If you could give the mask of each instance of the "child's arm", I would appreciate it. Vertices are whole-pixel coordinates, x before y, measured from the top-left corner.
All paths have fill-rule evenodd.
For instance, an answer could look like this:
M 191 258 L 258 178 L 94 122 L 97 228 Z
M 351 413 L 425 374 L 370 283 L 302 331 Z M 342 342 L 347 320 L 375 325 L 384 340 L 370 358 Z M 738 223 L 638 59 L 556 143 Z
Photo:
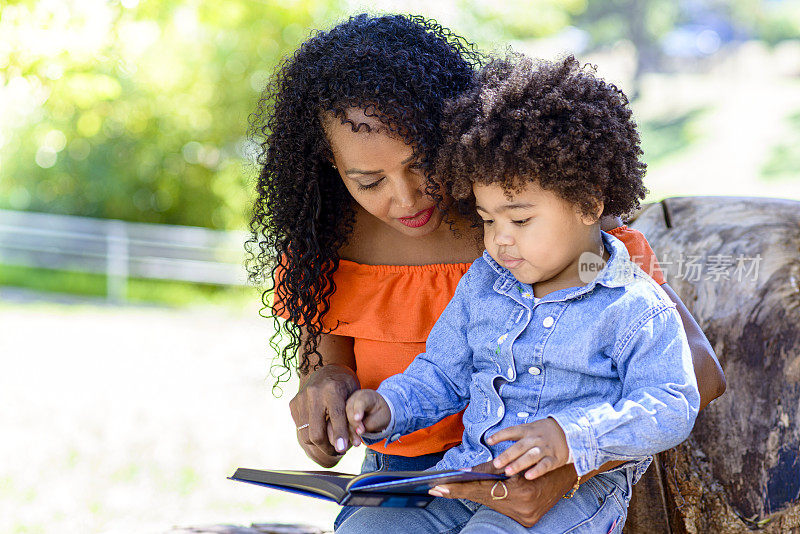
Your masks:
M 366 432 L 374 434 L 382 433 L 389 425 L 392 418 L 391 409 L 382 396 L 374 390 L 363 389 L 354 392 L 347 400 L 346 412 L 351 434 L 360 436 Z
M 474 268 L 470 268 L 459 282 L 453 297 L 433 327 L 426 342 L 426 351 L 418 355 L 403 373 L 392 376 L 383 381 L 377 391 L 390 408 L 392 417 L 387 432 L 383 434 L 391 441 L 419 429 L 428 427 L 449 415 L 456 413 L 465 408 L 468 402 L 472 371 L 472 351 L 468 341 L 469 311 L 472 289 L 470 285 Z M 381 439 L 367 435 L 366 439 Z
M 678 314 L 673 305 L 661 304 L 650 308 L 631 325 L 617 340 L 612 356 L 623 384 L 622 398 L 614 404 L 607 402 L 587 408 L 574 407 L 551 416 L 563 430 L 578 474 L 583 475 L 609 461 L 638 459 L 673 447 L 688 437 L 698 412 L 700 400 L 687 339 Z

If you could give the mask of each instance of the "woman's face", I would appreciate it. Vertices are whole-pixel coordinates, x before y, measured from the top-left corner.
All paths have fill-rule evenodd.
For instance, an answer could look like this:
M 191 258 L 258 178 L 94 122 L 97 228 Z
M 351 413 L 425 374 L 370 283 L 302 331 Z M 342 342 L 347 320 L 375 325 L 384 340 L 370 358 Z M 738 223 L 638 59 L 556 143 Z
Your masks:
M 426 183 L 425 177 L 413 155 L 412 148 L 400 138 L 387 133 L 383 124 L 377 118 L 365 116 L 363 110 L 352 108 L 347 110 L 347 118 L 357 124 L 364 123 L 370 125 L 371 133 L 363 129 L 355 133 L 349 123 L 342 124 L 338 118 L 328 116 L 325 121 L 325 130 L 332 149 L 335 165 L 346 187 L 357 202 L 368 212 L 391 227 L 407 236 L 418 237 L 428 235 L 439 227 L 444 215 L 437 207 L 435 201 L 424 194 Z

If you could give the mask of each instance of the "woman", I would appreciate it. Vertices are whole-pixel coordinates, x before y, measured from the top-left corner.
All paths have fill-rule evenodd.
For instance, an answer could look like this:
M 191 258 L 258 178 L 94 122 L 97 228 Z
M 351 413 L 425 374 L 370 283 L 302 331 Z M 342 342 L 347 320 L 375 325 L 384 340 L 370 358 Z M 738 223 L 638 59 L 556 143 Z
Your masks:
M 359 387 L 374 388 L 385 378 L 402 370 L 423 348 L 429 330 L 453 294 L 458 280 L 482 251 L 480 229 L 473 228 L 426 179 L 442 137 L 439 126 L 443 101 L 468 89 L 481 58 L 467 42 L 438 25 L 419 17 L 359 15 L 307 40 L 279 69 L 262 97 L 253 124 L 262 138 L 257 198 L 251 225 L 251 277 L 258 282 L 274 280 L 275 302 L 268 302 L 271 286 L 263 295 L 265 306 L 272 306 L 277 326 L 273 342 L 289 339 L 280 352 L 284 378 L 296 367 L 300 375 L 300 390 L 290 404 L 302 448 L 323 467 L 332 467 L 357 439 L 349 437 L 344 410 L 346 397 Z M 493 500 L 489 485 L 479 482 L 450 486 L 450 495 L 485 504 L 530 526 L 574 486 L 577 476 L 570 465 L 532 482 L 519 477 L 508 482 L 508 498 Z M 368 452 L 362 469 L 419 470 L 435 465 L 445 450 L 460 442 L 462 430 L 459 414 L 384 447 L 381 442 Z M 712 349 L 694 320 L 670 287 L 663 287 L 678 306 L 690 343 L 701 392 L 702 407 L 724 392 L 724 380 Z M 619 226 L 619 219 L 604 221 L 604 228 L 620 239 L 658 282 L 664 279 L 642 234 Z M 344 509 L 337 522 L 351 511 Z

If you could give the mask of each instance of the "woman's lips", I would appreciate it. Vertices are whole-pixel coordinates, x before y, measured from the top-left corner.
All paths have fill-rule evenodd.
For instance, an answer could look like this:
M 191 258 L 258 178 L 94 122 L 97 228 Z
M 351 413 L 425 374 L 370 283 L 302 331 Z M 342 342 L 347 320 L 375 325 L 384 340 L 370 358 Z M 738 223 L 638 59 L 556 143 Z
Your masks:
M 429 208 L 421 211 L 410 217 L 403 217 L 399 218 L 399 221 L 406 226 L 412 228 L 416 228 L 421 227 L 428 223 L 432 216 L 435 206 L 432 206 Z

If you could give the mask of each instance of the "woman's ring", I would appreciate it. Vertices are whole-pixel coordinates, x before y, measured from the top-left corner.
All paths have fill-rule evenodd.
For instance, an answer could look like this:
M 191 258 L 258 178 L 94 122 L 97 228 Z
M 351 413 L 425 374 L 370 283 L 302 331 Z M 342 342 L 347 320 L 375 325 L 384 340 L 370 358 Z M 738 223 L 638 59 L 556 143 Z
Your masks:
M 499 480 L 492 486 L 490 494 L 493 500 L 500 500 L 505 499 L 508 495 L 508 490 L 506 484 L 501 480 Z M 501 495 L 496 495 L 495 492 L 499 484 L 501 486 L 504 493 Z
M 297 427 L 297 431 L 299 431 L 309 427 L 311 425 L 307 423 Z

